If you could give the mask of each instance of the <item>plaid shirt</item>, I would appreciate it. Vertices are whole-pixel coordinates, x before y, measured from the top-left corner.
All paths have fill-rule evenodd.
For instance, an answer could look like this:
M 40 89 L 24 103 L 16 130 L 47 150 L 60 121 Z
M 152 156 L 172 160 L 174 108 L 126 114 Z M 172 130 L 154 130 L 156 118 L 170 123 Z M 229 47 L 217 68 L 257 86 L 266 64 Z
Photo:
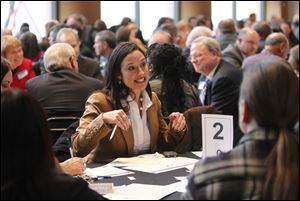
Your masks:
M 239 199 L 262 199 L 262 193 L 264 182 L 264 177 L 266 169 L 265 164 L 265 160 L 275 143 L 278 135 L 273 131 L 267 131 L 262 129 L 258 129 L 242 137 L 238 145 L 231 151 L 223 154 L 218 157 L 208 158 L 199 161 L 195 166 L 188 179 L 189 179 L 186 191 L 182 196 L 182 199 L 188 199 L 203 200 L 207 199 L 211 200 L 222 199 L 230 199 L 234 200 Z

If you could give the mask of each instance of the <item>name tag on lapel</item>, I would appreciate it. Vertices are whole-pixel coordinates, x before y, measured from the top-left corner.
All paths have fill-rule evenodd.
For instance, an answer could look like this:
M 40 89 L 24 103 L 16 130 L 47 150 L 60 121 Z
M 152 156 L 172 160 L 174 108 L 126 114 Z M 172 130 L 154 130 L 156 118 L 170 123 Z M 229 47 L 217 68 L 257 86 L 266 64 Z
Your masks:
M 25 69 L 17 73 L 17 78 L 20 80 L 27 76 L 29 73 L 27 69 Z

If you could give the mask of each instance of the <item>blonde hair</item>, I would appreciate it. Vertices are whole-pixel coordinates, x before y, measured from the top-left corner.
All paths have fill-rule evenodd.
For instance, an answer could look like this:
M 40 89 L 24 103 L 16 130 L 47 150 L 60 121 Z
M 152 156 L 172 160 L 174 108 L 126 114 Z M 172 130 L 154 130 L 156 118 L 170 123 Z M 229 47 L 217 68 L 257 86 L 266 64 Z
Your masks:
M 6 56 L 8 49 L 9 49 L 13 47 L 22 47 L 21 41 L 16 38 L 16 37 L 8 35 L 4 35 L 6 36 L 1 37 L 1 56 L 6 57 L 7 55 Z

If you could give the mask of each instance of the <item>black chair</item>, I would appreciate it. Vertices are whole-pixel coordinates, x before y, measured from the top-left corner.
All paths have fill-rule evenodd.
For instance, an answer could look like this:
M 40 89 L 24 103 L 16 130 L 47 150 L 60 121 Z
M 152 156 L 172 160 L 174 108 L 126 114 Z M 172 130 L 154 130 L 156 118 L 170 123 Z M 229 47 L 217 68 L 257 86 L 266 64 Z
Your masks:
M 59 162 L 62 162 L 70 158 L 71 158 L 70 150 L 71 144 L 71 139 L 72 135 L 74 135 L 78 126 L 79 126 L 79 120 L 78 120 L 73 123 L 62 133 L 53 146 L 53 150 L 55 154 L 55 155 Z
M 56 141 L 65 130 L 72 124 L 80 119 L 80 117 L 76 116 L 52 116 L 54 117 L 49 117 L 47 120 L 49 124 L 50 128 L 50 131 L 53 138 L 53 145 Z

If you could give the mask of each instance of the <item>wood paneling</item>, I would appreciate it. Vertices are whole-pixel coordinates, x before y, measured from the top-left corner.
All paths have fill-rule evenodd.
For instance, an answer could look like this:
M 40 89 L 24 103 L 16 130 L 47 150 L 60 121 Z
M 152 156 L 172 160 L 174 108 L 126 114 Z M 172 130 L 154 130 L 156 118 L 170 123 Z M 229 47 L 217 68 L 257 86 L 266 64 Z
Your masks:
M 59 21 L 62 21 L 66 19 L 70 14 L 74 13 L 78 13 L 82 14 L 87 18 L 88 24 L 93 24 L 96 20 L 100 18 L 100 1 L 57 1 L 58 5 L 58 17 Z
M 211 1 L 180 1 L 180 7 L 181 5 L 180 14 L 180 18 L 183 19 L 187 20 L 190 16 L 196 16 L 202 14 L 208 17 L 209 18 L 211 18 Z

